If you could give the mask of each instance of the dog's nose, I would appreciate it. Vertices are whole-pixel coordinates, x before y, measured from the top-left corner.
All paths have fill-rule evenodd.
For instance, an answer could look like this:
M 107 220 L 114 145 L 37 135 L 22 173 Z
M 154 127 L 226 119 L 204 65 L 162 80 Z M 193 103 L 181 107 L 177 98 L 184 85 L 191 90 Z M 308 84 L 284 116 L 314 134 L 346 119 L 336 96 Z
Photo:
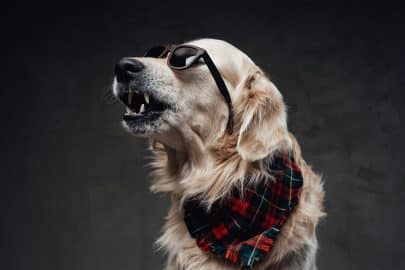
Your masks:
M 115 69 L 115 74 L 118 82 L 126 83 L 136 76 L 136 73 L 140 72 L 144 67 L 144 65 L 139 61 L 135 59 L 131 58 L 123 58 L 116 64 Z

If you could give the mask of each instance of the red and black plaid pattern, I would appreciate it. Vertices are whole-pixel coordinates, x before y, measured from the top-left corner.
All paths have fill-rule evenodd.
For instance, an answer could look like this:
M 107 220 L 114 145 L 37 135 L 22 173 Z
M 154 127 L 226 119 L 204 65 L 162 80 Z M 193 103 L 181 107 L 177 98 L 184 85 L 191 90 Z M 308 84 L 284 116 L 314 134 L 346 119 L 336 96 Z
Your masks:
M 300 192 L 304 183 L 300 169 L 295 162 L 290 152 L 281 152 L 273 158 L 267 169 L 270 174 L 274 176 L 274 180 L 264 179 L 259 184 L 246 187 L 242 192 L 235 190 L 224 201 L 215 203 L 209 212 L 194 199 L 187 200 L 184 205 L 184 219 L 191 236 L 196 239 L 197 245 L 204 251 L 209 251 L 221 258 L 243 268 L 250 268 L 270 253 L 277 236 L 293 208 L 298 204 Z

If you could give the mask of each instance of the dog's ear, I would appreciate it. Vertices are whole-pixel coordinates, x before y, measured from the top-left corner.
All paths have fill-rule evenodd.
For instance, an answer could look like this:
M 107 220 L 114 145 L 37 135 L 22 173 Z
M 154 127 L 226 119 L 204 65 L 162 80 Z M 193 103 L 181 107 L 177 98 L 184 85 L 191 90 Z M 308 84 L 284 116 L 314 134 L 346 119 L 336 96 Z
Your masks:
M 239 86 L 237 90 L 236 110 L 237 116 L 240 126 L 237 144 L 237 150 L 243 159 L 251 161 L 262 159 L 269 155 L 284 144 L 289 143 L 288 133 L 286 119 L 286 109 L 281 94 L 273 83 L 259 70 L 248 76 Z

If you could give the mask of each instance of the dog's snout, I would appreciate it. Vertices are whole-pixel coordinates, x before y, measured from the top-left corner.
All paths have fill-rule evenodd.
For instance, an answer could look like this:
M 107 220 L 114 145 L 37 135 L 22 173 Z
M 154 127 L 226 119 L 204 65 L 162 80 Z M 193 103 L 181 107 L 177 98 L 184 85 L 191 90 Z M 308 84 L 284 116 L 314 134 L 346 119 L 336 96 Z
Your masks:
M 115 74 L 118 82 L 128 83 L 136 74 L 142 70 L 143 70 L 144 66 L 140 61 L 132 58 L 123 58 L 116 64 L 115 69 Z

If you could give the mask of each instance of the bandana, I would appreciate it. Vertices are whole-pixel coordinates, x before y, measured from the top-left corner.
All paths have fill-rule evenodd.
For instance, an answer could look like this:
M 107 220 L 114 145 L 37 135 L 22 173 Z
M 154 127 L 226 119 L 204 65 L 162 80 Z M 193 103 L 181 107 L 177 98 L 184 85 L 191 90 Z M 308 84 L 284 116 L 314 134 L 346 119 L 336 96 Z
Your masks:
M 281 152 L 275 156 L 267 168 L 268 172 L 273 176 L 275 180 L 269 179 L 255 185 L 250 185 L 244 188 L 242 193 L 235 188 L 226 199 L 213 205 L 209 212 L 195 199 L 188 199 L 184 205 L 184 219 L 190 235 L 195 239 L 199 248 L 205 252 L 209 251 L 218 257 L 242 268 L 250 268 L 270 253 L 277 236 L 292 210 L 298 204 L 300 192 L 303 185 L 303 178 L 300 170 L 290 152 Z

